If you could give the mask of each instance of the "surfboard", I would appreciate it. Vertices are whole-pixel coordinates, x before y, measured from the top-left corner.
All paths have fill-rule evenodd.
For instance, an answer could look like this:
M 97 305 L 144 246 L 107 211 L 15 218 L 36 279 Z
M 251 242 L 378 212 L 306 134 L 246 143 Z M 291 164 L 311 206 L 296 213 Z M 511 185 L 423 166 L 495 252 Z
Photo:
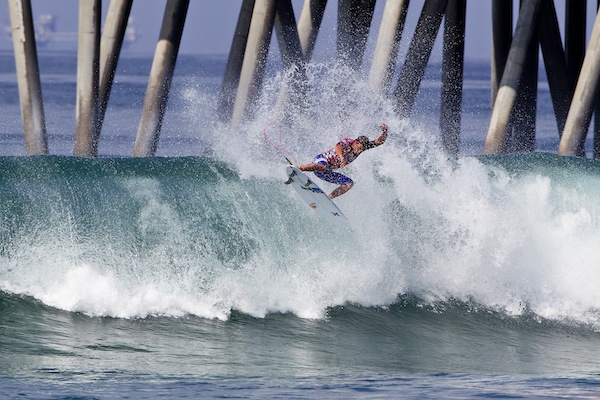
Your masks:
M 289 179 L 284 183 L 291 185 L 305 202 L 313 209 L 315 210 L 321 215 L 338 219 L 346 219 L 342 212 L 328 196 L 323 190 L 322 190 L 305 174 L 296 167 L 292 166 L 286 166 L 286 173 Z

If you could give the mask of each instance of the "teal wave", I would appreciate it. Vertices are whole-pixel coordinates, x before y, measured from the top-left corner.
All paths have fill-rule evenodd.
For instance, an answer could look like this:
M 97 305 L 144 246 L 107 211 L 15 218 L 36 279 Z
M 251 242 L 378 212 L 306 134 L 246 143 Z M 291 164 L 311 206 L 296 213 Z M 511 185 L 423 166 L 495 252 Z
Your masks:
M 213 251 L 224 261 L 245 258 L 255 245 L 254 239 L 244 234 L 245 214 L 253 214 L 254 204 L 245 204 L 244 192 L 260 184 L 256 182 L 241 183 L 237 174 L 225 164 L 203 158 L 93 159 L 69 157 L 46 156 L 21 158 L 16 157 L 0 158 L 0 212 L 4 219 L 0 233 L 0 246 L 3 254 L 10 254 L 12 246 L 58 235 L 68 235 L 76 244 L 92 240 L 103 242 L 106 247 L 126 241 L 131 251 L 150 251 L 160 244 L 173 244 L 176 251 L 181 243 L 192 249 L 202 245 L 204 251 Z
M 95 315 L 130 318 L 154 315 L 179 316 L 191 314 L 203 317 L 228 319 L 235 310 L 258 318 L 283 311 L 309 318 L 326 318 L 338 306 L 353 304 L 363 307 L 394 305 L 398 296 L 413 295 L 429 304 L 445 304 L 454 299 L 511 315 L 530 315 L 597 324 L 598 316 L 595 288 L 585 286 L 596 278 L 596 223 L 600 210 L 595 201 L 600 193 L 599 163 L 549 154 L 478 156 L 422 169 L 400 164 L 404 171 L 384 170 L 362 171 L 352 192 L 338 202 L 349 217 L 348 224 L 333 224 L 314 215 L 283 182 L 284 175 L 271 174 L 263 178 L 241 173 L 232 165 L 206 157 L 162 158 L 83 158 L 54 156 L 0 157 L 0 290 L 32 297 L 58 309 Z

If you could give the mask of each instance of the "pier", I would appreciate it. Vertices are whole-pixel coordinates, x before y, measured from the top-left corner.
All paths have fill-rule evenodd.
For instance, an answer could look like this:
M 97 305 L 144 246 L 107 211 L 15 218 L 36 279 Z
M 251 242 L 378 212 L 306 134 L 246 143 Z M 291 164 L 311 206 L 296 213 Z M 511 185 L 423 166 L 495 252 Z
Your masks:
M 565 21 L 558 21 L 555 0 L 470 0 L 491 2 L 491 15 L 467 15 L 467 0 L 380 0 L 384 8 L 380 20 L 374 20 L 375 0 L 305 0 L 301 9 L 295 9 L 292 0 L 240 0 L 240 7 L 222 83 L 219 104 L 220 120 L 235 127 L 252 115 L 260 96 L 272 39 L 276 40 L 284 69 L 294 71 L 292 83 L 282 87 L 278 101 L 282 104 L 302 98 L 306 89 L 305 65 L 311 62 L 316 44 L 325 29 L 333 29 L 323 25 L 324 14 L 336 6 L 336 48 L 331 57 L 362 75 L 372 88 L 391 99 L 400 118 L 410 118 L 437 36 L 443 38 L 439 128 L 443 147 L 450 156 L 458 155 L 460 146 L 463 81 L 465 55 L 465 32 L 471 18 L 488 18 L 491 26 L 492 42 L 490 94 L 491 109 L 482 154 L 535 151 L 538 71 L 542 62 L 545 69 L 558 133 L 556 152 L 561 155 L 600 158 L 600 103 L 597 99 L 600 80 L 600 19 L 596 17 L 590 37 L 586 37 L 586 8 L 589 0 L 565 0 Z M 102 22 L 102 0 L 78 0 L 78 4 L 76 121 L 73 156 L 97 157 L 104 118 L 130 15 L 133 0 L 110 0 L 107 14 Z M 161 25 L 156 32 L 157 40 L 142 111 L 132 143 L 132 157 L 153 157 L 159 144 L 163 118 L 168 109 L 168 99 L 189 7 L 190 0 L 166 0 Z M 28 155 L 48 154 L 48 143 L 37 53 L 34 20 L 30 0 L 8 0 L 25 147 Z M 419 12 L 415 29 L 406 30 L 408 12 Z M 585 149 L 585 143 L 589 130 L 594 135 L 593 149 Z M 368 60 L 366 48 L 370 36 L 376 46 Z M 399 57 L 400 41 L 410 44 L 405 56 Z

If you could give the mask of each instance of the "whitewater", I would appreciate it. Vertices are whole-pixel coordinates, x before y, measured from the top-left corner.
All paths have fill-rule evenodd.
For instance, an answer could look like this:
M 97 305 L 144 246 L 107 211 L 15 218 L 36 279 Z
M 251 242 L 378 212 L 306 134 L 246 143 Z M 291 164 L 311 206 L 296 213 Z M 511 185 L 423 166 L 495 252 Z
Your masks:
M 15 294 L 26 294 L 60 309 L 100 316 L 135 318 L 151 315 L 180 316 L 188 314 L 225 320 L 232 309 L 258 317 L 275 312 L 290 312 L 302 318 L 324 318 L 328 308 L 351 303 L 366 306 L 391 306 L 399 295 L 412 294 L 430 303 L 458 300 L 517 315 L 530 311 L 544 318 L 576 321 L 597 326 L 599 262 L 594 256 L 600 242 L 598 227 L 600 209 L 592 199 L 599 194 L 598 166 L 588 161 L 566 160 L 550 155 L 529 156 L 526 165 L 513 166 L 516 157 L 468 158 L 420 169 L 401 153 L 392 137 L 385 147 L 364 154 L 350 172 L 359 184 L 337 202 L 349 216 L 348 222 L 331 223 L 312 213 L 283 183 L 283 168 L 269 167 L 272 176 L 242 175 L 227 164 L 202 158 L 158 159 L 147 161 L 120 159 L 93 160 L 47 157 L 30 159 L 10 158 L 0 160 L 3 214 L 12 216 L 2 224 L 2 289 Z

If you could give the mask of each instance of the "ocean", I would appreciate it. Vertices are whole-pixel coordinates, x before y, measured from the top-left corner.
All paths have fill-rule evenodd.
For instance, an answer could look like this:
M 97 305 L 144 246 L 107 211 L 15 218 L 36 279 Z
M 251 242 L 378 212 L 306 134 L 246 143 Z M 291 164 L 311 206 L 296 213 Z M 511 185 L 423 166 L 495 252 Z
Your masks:
M 278 108 L 279 87 L 288 80 L 273 61 L 265 80 L 264 94 L 253 116 L 234 129 L 219 121 L 217 103 L 226 56 L 180 56 L 156 158 L 131 158 L 152 56 L 122 56 L 96 159 L 71 157 L 74 141 L 76 53 L 43 51 L 39 56 L 51 156 L 26 157 L 12 53 L 0 53 L 0 385 L 0 397 L 36 399 L 293 398 L 594 398 L 600 395 L 600 203 L 600 163 L 591 160 L 556 156 L 558 139 L 547 86 L 540 80 L 536 153 L 481 156 L 490 113 L 489 64 L 470 60 L 466 64 L 461 157 L 450 158 L 441 150 L 438 127 L 439 65 L 429 69 L 411 121 L 396 118 L 392 100 L 371 91 L 364 77 L 331 62 L 309 65 L 307 100 Z M 284 183 L 286 162 L 281 153 L 303 164 L 344 136 L 377 136 L 379 121 L 390 124 L 389 141 L 365 153 L 346 169 L 356 185 L 336 201 L 348 220 L 333 222 L 320 218 Z

